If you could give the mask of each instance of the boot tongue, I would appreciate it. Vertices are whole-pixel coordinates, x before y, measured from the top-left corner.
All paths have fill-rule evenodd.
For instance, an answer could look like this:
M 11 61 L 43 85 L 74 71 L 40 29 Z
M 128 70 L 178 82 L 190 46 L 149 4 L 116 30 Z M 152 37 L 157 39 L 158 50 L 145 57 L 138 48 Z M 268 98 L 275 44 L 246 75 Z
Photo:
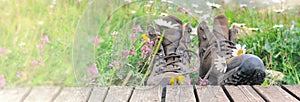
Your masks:
M 229 34 L 228 21 L 226 17 L 224 16 L 226 15 L 218 15 L 218 16 L 214 18 L 213 31 L 214 34 L 219 38 L 221 38 L 221 36 L 225 37 L 226 40 L 229 40 Z
M 162 43 L 163 48 L 166 55 L 175 54 L 177 49 L 179 45 L 179 42 L 182 36 L 182 21 L 178 18 L 174 16 L 170 15 L 168 16 L 166 16 L 161 19 L 156 20 L 155 22 L 159 29 L 160 29 L 161 33 L 164 33 L 164 37 Z
M 178 18 L 174 16 L 170 15 L 168 16 L 166 16 L 161 19 L 156 20 L 155 22 L 159 29 L 160 29 L 161 33 L 164 33 L 164 37 L 162 42 L 162 46 L 164 50 L 166 56 L 176 55 L 178 54 L 177 49 L 179 45 L 180 41 L 180 40 L 182 37 L 182 21 Z M 177 57 L 170 57 L 165 59 L 167 63 L 175 61 L 179 60 L 178 59 Z M 175 67 L 173 64 L 171 64 L 167 66 L 167 69 L 171 69 Z

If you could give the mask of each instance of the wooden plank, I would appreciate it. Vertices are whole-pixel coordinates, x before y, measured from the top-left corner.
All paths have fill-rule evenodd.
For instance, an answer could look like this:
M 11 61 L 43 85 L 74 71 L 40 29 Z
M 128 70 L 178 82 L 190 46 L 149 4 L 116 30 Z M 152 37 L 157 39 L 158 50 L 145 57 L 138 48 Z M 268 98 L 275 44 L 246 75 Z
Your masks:
M 26 99 L 24 98 L 29 94 L 30 90 L 30 88 L 28 87 L 24 88 L 16 88 L 4 89 L 0 89 L 0 101 L 3 102 L 20 102 L 24 100 L 22 99 Z
M 26 98 L 24 101 L 25 102 L 49 102 L 54 101 L 52 100 L 56 97 L 60 90 L 60 87 L 56 86 L 37 86 L 33 88 L 30 93 Z
M 253 86 L 266 101 L 277 102 L 297 102 L 298 100 L 289 94 L 279 87 L 277 86 L 271 86 L 263 87 L 258 85 L 254 85 L 256 86 Z
M 166 89 L 166 102 L 196 102 L 196 98 L 194 93 L 194 89 L 192 85 L 179 85 L 177 86 L 167 86 Z
M 161 102 L 162 92 L 162 87 L 160 86 L 152 87 L 154 86 L 140 86 L 136 87 L 131 97 L 130 102 Z
M 229 100 L 221 87 L 222 86 L 196 86 L 197 93 L 199 101 L 202 102 L 228 102 L 231 100 Z
M 106 87 L 94 87 L 92 93 L 91 94 L 88 102 L 103 102 L 105 97 L 107 93 L 108 88 Z
M 295 95 L 295 96 L 299 101 L 300 99 L 300 85 L 283 85 L 283 88 L 287 89 L 289 91 L 294 95 Z
M 264 102 L 263 98 L 259 96 L 259 94 L 255 92 L 255 90 L 250 86 L 246 85 L 242 85 L 240 86 L 225 86 L 226 89 L 233 100 L 233 101 L 238 102 L 254 102 L 252 101 L 259 102 Z
M 55 102 L 85 102 L 87 101 L 89 96 L 91 92 L 91 88 L 87 87 L 65 87 L 67 88 L 63 88 L 60 93 L 54 101 Z
M 111 86 L 108 91 L 107 95 L 105 99 L 105 102 L 125 102 L 129 101 L 129 99 L 133 90 L 133 88 L 131 87 L 113 86 Z

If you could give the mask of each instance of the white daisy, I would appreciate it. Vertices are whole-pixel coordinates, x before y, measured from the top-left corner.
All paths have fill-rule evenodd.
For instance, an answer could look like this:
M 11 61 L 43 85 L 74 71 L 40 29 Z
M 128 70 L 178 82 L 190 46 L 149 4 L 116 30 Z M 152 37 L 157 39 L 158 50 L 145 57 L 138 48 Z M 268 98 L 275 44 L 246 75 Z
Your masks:
M 157 19 L 153 21 L 158 25 L 163 26 L 174 29 L 179 29 L 179 26 L 178 28 L 179 24 L 172 24 L 172 22 L 170 21 L 168 22 L 162 19 Z
M 213 8 L 220 8 L 221 6 L 222 5 L 214 3 L 206 2 L 207 5 Z
M 285 10 L 283 9 L 276 9 L 278 10 L 274 10 L 274 12 L 279 13 L 281 13 Z
M 247 6 L 247 4 L 240 4 L 241 9 L 242 8 L 246 8 Z
M 242 45 L 238 44 L 234 47 L 236 47 L 236 49 L 233 49 L 233 51 L 232 55 L 234 56 L 238 56 L 246 53 L 246 48 L 245 50 L 246 45 L 240 46 Z
M 274 29 L 283 28 L 283 25 L 281 24 L 279 25 L 274 25 L 273 27 Z
M 192 7 L 196 8 L 200 7 L 196 4 L 192 4 Z
M 248 28 L 248 30 L 253 31 L 258 31 L 260 29 L 258 28 Z
M 218 71 L 225 73 L 226 73 L 227 67 L 226 58 L 224 57 L 220 57 L 218 54 L 217 57 L 215 60 L 214 64 Z

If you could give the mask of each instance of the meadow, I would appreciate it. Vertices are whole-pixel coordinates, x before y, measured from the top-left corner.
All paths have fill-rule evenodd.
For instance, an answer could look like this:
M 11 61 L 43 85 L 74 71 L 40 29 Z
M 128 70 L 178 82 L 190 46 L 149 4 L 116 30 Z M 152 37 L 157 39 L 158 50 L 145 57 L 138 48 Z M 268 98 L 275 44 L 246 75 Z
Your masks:
M 7 87 L 45 85 L 75 86 L 80 85 L 99 85 L 103 86 L 118 85 L 143 85 L 143 81 L 145 81 L 150 70 L 148 66 L 151 62 L 151 55 L 156 52 L 152 49 L 146 53 L 146 48 L 142 49 L 147 43 L 142 40 L 147 32 L 147 25 L 151 25 L 154 18 L 160 17 L 162 13 L 175 15 L 181 19 L 186 23 L 190 22 L 194 28 L 200 22 L 199 19 L 206 19 L 211 25 L 211 19 L 217 14 L 225 14 L 229 20 L 229 24 L 237 23 L 244 24 L 247 28 L 242 26 L 238 43 L 246 45 L 247 52 L 259 56 L 264 62 L 267 69 L 279 71 L 285 75 L 282 82 L 274 82 L 271 77 L 262 85 L 300 84 L 300 53 L 298 50 L 300 47 L 300 9 L 299 5 L 281 12 L 275 12 L 274 9 L 260 9 L 245 8 L 238 6 L 228 6 L 221 2 L 222 8 L 204 8 L 203 13 L 210 13 L 203 15 L 194 13 L 194 16 L 189 15 L 188 11 L 170 3 L 164 3 L 159 0 L 152 2 L 144 1 L 131 3 L 120 1 L 109 1 L 101 0 L 96 2 L 81 0 L 60 1 L 52 0 L 28 0 L 24 1 L 16 0 L 0 0 L 1 11 L 0 20 L 0 88 Z M 193 37 L 191 48 L 196 51 L 197 41 L 197 37 Z M 194 5 L 194 9 L 202 10 Z

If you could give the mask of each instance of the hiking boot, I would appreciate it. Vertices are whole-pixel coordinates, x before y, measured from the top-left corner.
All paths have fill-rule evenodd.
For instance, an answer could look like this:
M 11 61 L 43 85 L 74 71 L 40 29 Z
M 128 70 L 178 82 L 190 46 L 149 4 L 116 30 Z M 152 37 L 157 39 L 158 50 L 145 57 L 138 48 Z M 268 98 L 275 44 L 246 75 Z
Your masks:
M 265 74 L 265 70 L 266 70 L 262 61 L 259 57 L 249 54 L 241 54 L 246 51 L 240 50 L 241 46 L 237 47 L 235 43 L 236 37 L 234 29 L 228 29 L 228 22 L 227 18 L 223 15 L 219 15 L 214 18 L 213 32 L 211 32 L 205 22 L 200 23 L 197 29 L 199 44 L 199 55 L 201 60 L 200 67 L 199 77 L 206 79 L 208 78 L 208 84 L 215 85 L 256 85 L 261 84 L 264 80 Z M 238 54 L 234 56 L 234 50 Z
M 161 19 L 157 19 L 155 20 L 156 28 L 155 28 L 151 26 L 148 27 L 148 32 L 150 37 L 157 36 L 161 36 L 160 39 L 163 38 L 161 44 L 160 49 L 161 49 L 156 56 L 154 61 L 151 65 L 151 70 L 152 70 L 149 77 L 147 81 L 147 85 L 160 85 L 164 86 L 169 85 L 179 85 L 184 84 L 189 85 L 190 83 L 190 79 L 187 73 L 189 72 L 187 72 L 189 68 L 190 58 L 189 53 L 192 51 L 188 50 L 188 49 L 190 42 L 190 34 L 192 29 L 191 28 L 189 24 L 183 24 L 181 20 L 174 16 L 171 15 L 163 17 Z

